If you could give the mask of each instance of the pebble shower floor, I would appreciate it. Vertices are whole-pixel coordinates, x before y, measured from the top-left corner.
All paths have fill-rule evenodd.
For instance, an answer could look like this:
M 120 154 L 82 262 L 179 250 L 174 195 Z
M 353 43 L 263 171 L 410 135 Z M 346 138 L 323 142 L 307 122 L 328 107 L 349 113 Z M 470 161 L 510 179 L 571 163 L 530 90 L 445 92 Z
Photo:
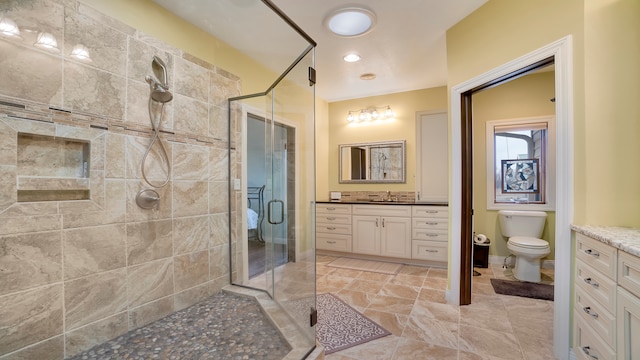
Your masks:
M 136 360 L 158 359 L 193 360 L 252 359 L 279 360 L 285 357 L 291 349 L 261 311 L 260 306 L 252 299 L 221 292 L 204 301 L 140 328 L 136 329 L 75 356 L 69 359 L 76 360 L 115 360 L 119 359 Z

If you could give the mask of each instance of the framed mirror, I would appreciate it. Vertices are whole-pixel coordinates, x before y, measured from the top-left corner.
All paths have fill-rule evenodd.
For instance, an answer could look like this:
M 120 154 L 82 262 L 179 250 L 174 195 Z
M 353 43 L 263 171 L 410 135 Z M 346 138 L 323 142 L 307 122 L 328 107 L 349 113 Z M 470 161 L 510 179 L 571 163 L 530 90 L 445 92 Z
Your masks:
M 405 140 L 398 141 L 376 142 L 352 144 L 345 144 L 339 145 L 339 183 L 406 183 L 406 151 Z

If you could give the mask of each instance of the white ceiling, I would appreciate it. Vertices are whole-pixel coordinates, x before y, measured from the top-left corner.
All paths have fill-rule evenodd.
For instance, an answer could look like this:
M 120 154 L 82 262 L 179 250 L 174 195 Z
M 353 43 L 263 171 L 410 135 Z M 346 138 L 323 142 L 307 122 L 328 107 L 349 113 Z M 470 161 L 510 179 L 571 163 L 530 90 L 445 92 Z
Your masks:
M 445 32 L 452 26 L 484 4 L 487 0 L 362 0 L 360 4 L 338 0 L 271 0 L 276 5 L 316 42 L 317 95 L 329 101 L 333 101 L 442 86 L 446 85 L 447 73 Z M 229 4 L 221 6 L 224 1 L 198 0 L 153 0 L 161 5 L 200 27 L 259 61 L 270 58 L 272 62 L 264 64 L 280 72 L 291 62 L 291 54 L 300 54 L 306 44 L 290 36 L 291 31 L 283 27 L 280 20 L 261 10 L 263 5 L 254 0 L 229 0 Z M 327 14 L 340 7 L 360 6 L 373 11 L 377 16 L 377 25 L 369 34 L 353 38 L 344 38 L 331 34 L 322 24 Z M 347 63 L 341 58 L 349 52 L 355 52 L 363 58 L 357 63 Z M 366 73 L 376 73 L 375 80 L 360 80 L 360 75 Z M 242 26 L 247 31 L 229 30 L 232 26 Z M 225 14 L 212 20 L 211 14 Z M 248 28 L 260 23 L 259 30 Z M 248 41 L 247 34 L 254 34 L 252 41 Z M 265 52 L 272 52 L 268 57 Z M 283 57 L 277 54 L 288 54 Z
M 327 100 L 331 101 L 442 86 L 446 85 L 447 73 L 445 31 L 484 4 L 485 0 L 360 0 L 362 5 L 377 14 L 377 24 L 373 31 L 363 36 L 354 38 L 344 38 L 331 34 L 322 24 L 326 14 L 338 8 L 355 5 L 343 0 L 272 0 L 277 5 L 318 43 L 316 54 L 318 81 L 316 88 L 317 95 Z M 347 63 L 341 58 L 351 51 L 358 53 L 362 58 L 358 63 Z M 374 73 L 377 77 L 373 80 L 360 80 L 359 76 L 365 73 Z

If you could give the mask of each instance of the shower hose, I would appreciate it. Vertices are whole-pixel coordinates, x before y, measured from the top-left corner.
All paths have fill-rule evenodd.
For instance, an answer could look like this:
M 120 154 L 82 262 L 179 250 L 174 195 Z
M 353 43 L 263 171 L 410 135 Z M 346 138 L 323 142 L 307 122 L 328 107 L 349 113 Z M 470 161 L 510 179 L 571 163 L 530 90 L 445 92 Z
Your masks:
M 165 103 L 161 103 L 160 114 L 157 123 L 154 120 L 153 103 L 154 101 L 150 94 L 148 105 L 149 115 L 153 133 L 152 138 L 147 148 L 142 160 L 141 170 L 142 176 L 145 182 L 152 187 L 157 188 L 163 187 L 169 182 L 171 170 L 171 166 L 165 146 L 159 137 L 160 127 L 162 121 Z M 158 142 L 162 151 L 161 152 L 167 165 L 167 174 L 165 180 L 159 185 L 153 184 L 148 178 L 145 171 L 145 164 L 149 154 L 153 146 L 156 142 Z

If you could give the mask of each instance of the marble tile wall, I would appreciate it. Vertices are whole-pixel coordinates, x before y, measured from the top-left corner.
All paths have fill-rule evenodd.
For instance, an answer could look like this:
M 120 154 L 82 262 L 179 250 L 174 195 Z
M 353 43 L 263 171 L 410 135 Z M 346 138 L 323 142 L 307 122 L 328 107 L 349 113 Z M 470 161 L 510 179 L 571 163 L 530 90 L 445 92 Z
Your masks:
M 0 2 L 0 14 L 14 20 L 19 26 L 44 28 L 57 38 L 61 52 L 51 53 L 31 46 L 34 35 L 24 31 L 22 39 L 0 38 L 0 216 L 0 359 L 63 359 L 195 303 L 229 284 L 229 256 L 228 161 L 232 161 L 232 176 L 237 178 L 240 158 L 227 150 L 229 140 L 235 149 L 239 122 L 232 121 L 233 139 L 227 139 L 227 98 L 241 94 L 239 78 L 102 14 L 77 0 L 9 0 Z M 135 202 L 136 193 L 148 186 L 141 179 L 141 161 L 151 137 L 148 107 L 149 86 L 143 78 L 151 73 L 152 56 L 160 56 L 169 68 L 169 86 L 175 98 L 163 108 L 162 137 L 172 165 L 170 183 L 157 190 L 161 199 L 157 210 L 140 209 Z M 21 189 L 47 189 L 54 193 L 82 185 L 90 194 L 86 200 L 22 201 L 16 194 Z M 166 172 L 157 143 L 151 150 L 145 170 L 153 182 L 162 182 Z M 70 58 L 71 48 L 80 42 L 89 49 L 93 62 L 86 63 Z M 45 169 L 51 181 L 19 179 L 20 175 L 39 176 Z M 79 173 L 80 155 L 88 158 L 88 173 Z M 234 210 L 231 228 L 240 230 Z M 242 201 L 235 192 L 231 200 Z M 52 139 L 70 139 L 69 143 Z

